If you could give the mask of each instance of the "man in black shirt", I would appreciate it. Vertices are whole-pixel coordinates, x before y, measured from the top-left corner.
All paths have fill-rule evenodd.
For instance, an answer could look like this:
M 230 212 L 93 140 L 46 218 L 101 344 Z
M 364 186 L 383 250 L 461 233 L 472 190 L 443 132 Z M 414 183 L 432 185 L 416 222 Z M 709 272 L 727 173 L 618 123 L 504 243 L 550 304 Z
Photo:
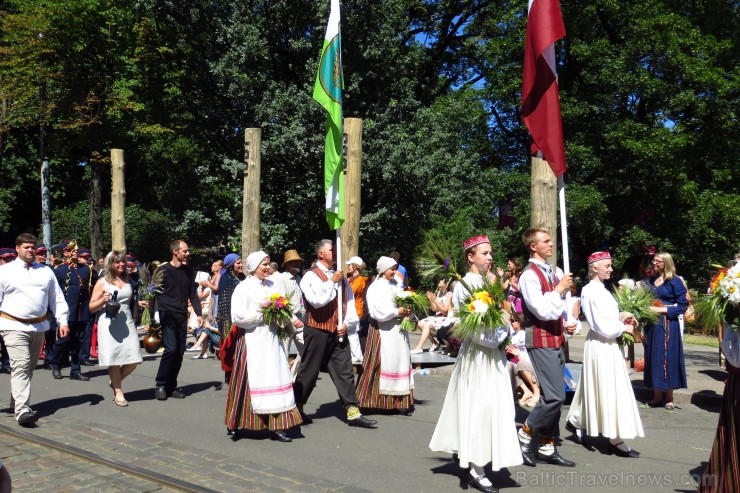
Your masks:
M 160 292 L 156 298 L 156 303 L 162 332 L 164 348 L 156 378 L 155 397 L 159 400 L 165 400 L 169 397 L 184 399 L 184 394 L 176 390 L 177 384 L 177 377 L 181 367 L 186 346 L 188 309 L 189 299 L 197 316 L 197 321 L 199 326 L 203 325 L 201 306 L 197 293 L 197 285 L 195 281 L 195 274 L 188 264 L 190 254 L 188 245 L 183 240 L 175 240 L 170 245 L 171 261 L 162 265 L 157 269 L 163 273 Z

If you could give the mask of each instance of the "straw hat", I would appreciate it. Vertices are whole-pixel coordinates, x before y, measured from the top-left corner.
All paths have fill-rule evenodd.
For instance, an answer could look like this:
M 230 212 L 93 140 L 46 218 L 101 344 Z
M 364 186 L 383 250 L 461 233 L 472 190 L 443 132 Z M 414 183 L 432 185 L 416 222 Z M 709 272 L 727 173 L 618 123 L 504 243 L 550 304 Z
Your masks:
M 288 249 L 284 254 L 284 256 L 282 264 L 281 264 L 283 267 L 288 263 L 292 261 L 299 261 L 303 262 L 304 259 L 301 257 L 297 250 L 293 249 Z

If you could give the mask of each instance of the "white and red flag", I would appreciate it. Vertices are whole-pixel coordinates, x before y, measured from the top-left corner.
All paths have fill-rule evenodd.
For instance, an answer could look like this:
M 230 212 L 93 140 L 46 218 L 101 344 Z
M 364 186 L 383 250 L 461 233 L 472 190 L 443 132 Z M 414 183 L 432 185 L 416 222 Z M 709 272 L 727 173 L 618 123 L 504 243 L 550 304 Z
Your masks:
M 563 134 L 557 82 L 554 43 L 566 35 L 559 0 L 529 0 L 522 91 L 522 116 L 532 138 L 531 153 L 541 152 L 543 158 L 548 162 L 556 176 L 562 176 L 566 169 Z

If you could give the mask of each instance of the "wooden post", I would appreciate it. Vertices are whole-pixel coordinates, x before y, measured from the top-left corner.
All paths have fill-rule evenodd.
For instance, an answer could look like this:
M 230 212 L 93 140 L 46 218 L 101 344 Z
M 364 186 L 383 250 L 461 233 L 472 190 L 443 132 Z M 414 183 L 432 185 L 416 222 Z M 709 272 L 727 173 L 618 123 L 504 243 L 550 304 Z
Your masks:
M 245 157 L 244 182 L 242 236 L 242 256 L 245 260 L 248 254 L 259 250 L 260 246 L 260 186 L 261 164 L 261 128 L 247 128 L 245 132 Z
M 347 163 L 345 181 L 345 220 L 342 226 L 343 237 L 342 241 L 344 258 L 348 259 L 359 254 L 359 233 L 361 202 L 361 174 L 362 152 L 362 132 L 363 120 L 359 118 L 344 118 L 344 125 L 346 148 L 346 157 Z
M 531 219 L 530 226 L 546 228 L 550 231 L 553 244 L 553 254 L 550 260 L 551 265 L 556 266 L 558 256 L 557 243 L 557 179 L 547 161 L 533 156 L 532 160 L 531 183 Z
M 125 236 L 125 200 L 126 196 L 125 185 L 125 174 L 124 149 L 111 149 L 111 168 L 112 180 L 111 203 L 111 237 L 112 249 L 125 253 L 127 250 Z

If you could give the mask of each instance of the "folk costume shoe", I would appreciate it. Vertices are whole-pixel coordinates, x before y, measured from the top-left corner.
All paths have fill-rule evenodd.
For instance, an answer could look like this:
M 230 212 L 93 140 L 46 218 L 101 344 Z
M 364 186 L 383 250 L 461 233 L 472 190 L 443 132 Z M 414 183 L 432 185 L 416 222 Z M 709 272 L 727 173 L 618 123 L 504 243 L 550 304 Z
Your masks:
M 564 459 L 555 448 L 551 454 L 545 454 L 538 450 L 537 455 L 537 459 L 552 465 L 556 465 L 564 467 L 575 467 L 575 462 Z
M 582 430 L 576 427 L 569 421 L 567 421 L 565 426 L 566 430 L 572 433 L 572 437 L 571 438 L 573 442 L 580 445 L 584 443 L 584 439 L 582 435 Z
M 640 453 L 626 446 L 622 440 L 618 444 L 614 444 L 610 441 L 608 445 L 608 453 L 616 455 L 620 457 L 631 458 L 640 458 Z M 628 448 L 625 451 L 620 445 Z
M 468 484 L 472 487 L 482 492 L 487 493 L 497 493 L 500 491 L 493 486 L 486 476 L 482 474 L 478 476 L 471 470 L 469 474 L 468 480 Z
M 349 426 L 357 427 L 361 427 L 370 429 L 374 429 L 377 422 L 376 420 L 371 420 L 364 417 L 356 406 L 349 406 L 347 409 L 347 422 Z
M 289 437 L 287 435 L 283 430 L 275 430 L 270 433 L 271 438 L 272 440 L 281 442 L 285 443 L 292 442 L 292 439 Z
M 523 464 L 530 467 L 536 467 L 536 460 L 534 452 L 532 450 L 532 437 L 527 428 L 525 431 L 526 424 L 523 428 L 518 431 L 518 437 L 523 460 Z

